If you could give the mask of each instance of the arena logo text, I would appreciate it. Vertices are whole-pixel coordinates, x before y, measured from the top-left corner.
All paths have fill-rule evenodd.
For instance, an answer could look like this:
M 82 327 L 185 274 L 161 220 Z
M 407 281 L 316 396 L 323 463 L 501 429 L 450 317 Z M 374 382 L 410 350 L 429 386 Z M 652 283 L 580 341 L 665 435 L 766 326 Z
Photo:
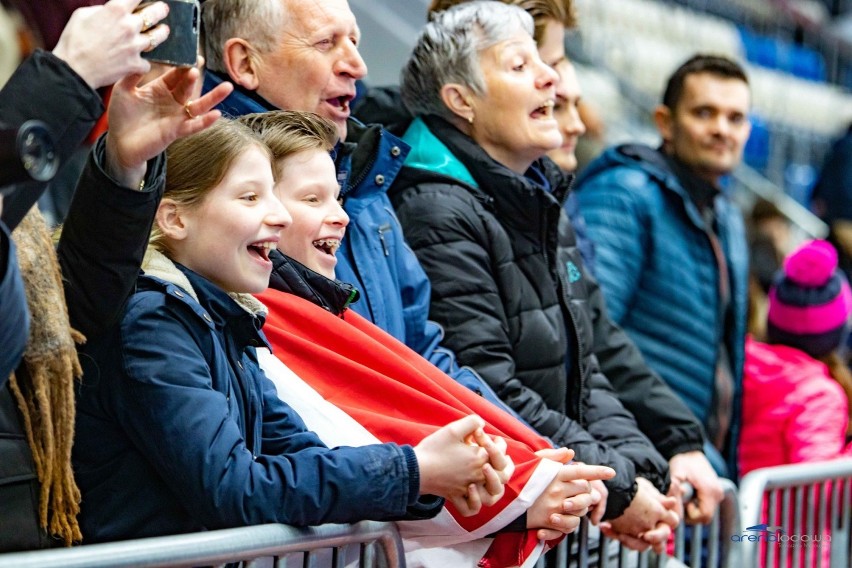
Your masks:
M 767 524 L 761 524 L 746 528 L 742 534 L 737 534 L 731 535 L 730 540 L 733 542 L 760 542 L 784 544 L 792 546 L 818 546 L 822 544 L 831 542 L 831 534 L 825 534 L 804 535 L 796 534 L 786 535 L 783 528 L 778 526 L 771 526 Z

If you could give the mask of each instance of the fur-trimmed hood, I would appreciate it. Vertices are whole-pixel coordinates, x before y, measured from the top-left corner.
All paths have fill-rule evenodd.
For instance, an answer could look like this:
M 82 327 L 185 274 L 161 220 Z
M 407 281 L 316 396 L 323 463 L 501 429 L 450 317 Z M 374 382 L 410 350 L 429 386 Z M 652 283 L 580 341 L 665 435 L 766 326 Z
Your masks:
M 149 246 L 143 259 L 142 268 L 146 274 L 174 284 L 182 289 L 199 303 L 199 296 L 187 277 L 178 267 L 175 262 L 154 248 Z M 227 292 L 228 296 L 232 298 L 237 304 L 251 315 L 265 317 L 269 310 L 251 294 Z

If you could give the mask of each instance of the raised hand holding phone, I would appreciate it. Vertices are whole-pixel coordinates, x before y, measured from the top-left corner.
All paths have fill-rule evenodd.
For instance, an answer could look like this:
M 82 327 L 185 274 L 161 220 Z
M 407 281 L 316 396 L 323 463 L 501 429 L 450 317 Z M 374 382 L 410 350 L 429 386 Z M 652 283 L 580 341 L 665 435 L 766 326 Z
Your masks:
M 129 74 L 145 74 L 151 66 L 141 55 L 143 51 L 153 49 L 169 36 L 169 27 L 160 23 L 168 14 L 169 6 L 163 2 L 148 3 L 143 9 L 139 9 L 140 0 L 111 0 L 104 5 L 87 7 L 75 10 L 65 27 L 52 53 L 64 61 L 93 89 L 110 85 Z
M 179 67 L 192 67 L 195 63 L 198 55 L 200 20 L 200 6 L 198 0 L 163 0 L 169 7 L 168 15 L 164 21 L 170 31 L 168 38 L 150 50 L 146 50 L 142 55 L 145 59 Z M 141 6 L 147 6 L 146 2 Z

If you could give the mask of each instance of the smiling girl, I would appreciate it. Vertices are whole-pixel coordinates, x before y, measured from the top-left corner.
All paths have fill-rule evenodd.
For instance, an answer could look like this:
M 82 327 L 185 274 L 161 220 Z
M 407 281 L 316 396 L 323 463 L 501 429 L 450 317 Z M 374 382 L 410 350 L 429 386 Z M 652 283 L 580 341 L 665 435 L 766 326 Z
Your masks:
M 503 451 L 482 433 L 483 419 L 468 415 L 422 439 L 415 447 L 390 443 L 329 450 L 295 412 L 278 398 L 275 388 L 258 367 L 255 347 L 268 345 L 261 330 L 266 308 L 249 294 L 265 290 L 273 267 L 268 254 L 292 219 L 274 193 L 269 150 L 249 129 L 238 123 L 221 120 L 208 130 L 170 145 L 168 152 L 169 172 L 144 268 L 119 324 L 87 345 L 86 374 L 78 396 L 78 423 L 74 462 L 83 497 L 81 523 L 87 543 L 272 522 L 306 525 L 435 516 L 444 502 L 435 495 L 462 499 L 471 514 L 480 508 L 478 483 L 490 494 L 501 495 L 502 481 L 488 462 L 504 463 Z

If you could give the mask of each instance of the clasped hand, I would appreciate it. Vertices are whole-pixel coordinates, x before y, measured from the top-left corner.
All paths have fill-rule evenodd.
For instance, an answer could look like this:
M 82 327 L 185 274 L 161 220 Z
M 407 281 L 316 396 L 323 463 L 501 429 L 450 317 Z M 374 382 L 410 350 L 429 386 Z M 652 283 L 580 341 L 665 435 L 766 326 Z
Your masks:
M 470 415 L 445 426 L 425 438 L 414 448 L 420 470 L 420 493 L 443 496 L 464 516 L 476 515 L 483 506 L 493 505 L 503 497 L 505 484 L 514 473 L 514 464 L 506 453 L 507 445 L 503 438 L 490 436 L 484 432 L 485 423 L 479 416 Z
M 617 472 L 608 466 L 589 465 L 579 462 L 571 462 L 575 452 L 565 448 L 541 450 L 535 453 L 540 457 L 563 463 L 556 476 L 527 511 L 527 528 L 538 529 L 537 538 L 544 540 L 552 540 L 562 535 L 571 533 L 578 527 L 582 518 L 591 513 L 593 520 L 599 507 L 605 508 L 606 492 L 602 480 L 613 478 Z
M 611 521 L 600 523 L 601 532 L 606 536 L 618 540 L 625 546 L 634 550 L 642 551 L 652 548 L 658 553 L 662 553 L 669 537 L 680 521 L 677 498 L 663 495 L 645 478 L 637 477 L 637 492 L 627 509 L 621 516 Z

